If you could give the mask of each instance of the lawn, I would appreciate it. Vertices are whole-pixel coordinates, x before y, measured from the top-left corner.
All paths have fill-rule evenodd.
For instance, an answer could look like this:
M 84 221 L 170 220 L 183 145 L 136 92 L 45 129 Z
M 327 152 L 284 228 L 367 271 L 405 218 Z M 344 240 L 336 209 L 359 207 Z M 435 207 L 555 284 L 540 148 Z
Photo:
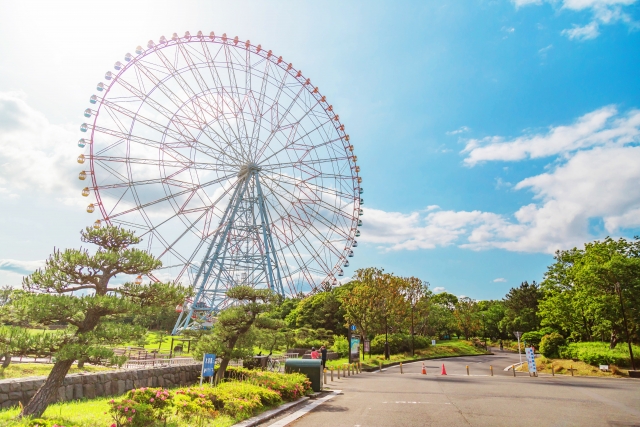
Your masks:
M 544 373 L 551 374 L 551 367 L 553 366 L 556 375 L 571 375 L 571 369 L 573 369 L 574 376 L 586 376 L 609 377 L 628 377 L 628 371 L 614 366 L 610 365 L 610 372 L 602 372 L 599 368 L 581 361 L 576 361 L 564 359 L 548 359 L 542 356 L 536 359 L 536 368 L 539 373 Z M 518 371 L 528 372 L 528 364 L 524 363 L 521 367 L 517 368 Z
M 48 375 L 54 364 L 32 363 L 12 363 L 10 366 L 4 369 L 0 368 L 0 379 L 18 378 L 34 376 L 44 376 Z M 69 374 L 82 373 L 86 373 L 102 371 L 113 370 L 113 368 L 109 368 L 90 365 L 85 365 L 83 369 L 78 369 L 76 365 L 73 365 L 69 371 Z
M 429 348 L 415 351 L 415 356 L 411 356 L 409 353 L 393 354 L 388 362 L 384 360 L 384 355 L 366 355 L 364 360 L 361 361 L 363 368 L 368 368 L 379 367 L 381 361 L 384 367 L 389 363 L 402 362 L 409 362 L 417 359 L 430 358 L 434 359 L 444 357 L 486 354 L 483 350 L 475 347 L 468 341 L 461 340 L 443 340 L 437 342 L 435 346 L 430 346 Z M 347 357 L 327 362 L 327 367 L 332 367 L 336 368 L 348 363 Z

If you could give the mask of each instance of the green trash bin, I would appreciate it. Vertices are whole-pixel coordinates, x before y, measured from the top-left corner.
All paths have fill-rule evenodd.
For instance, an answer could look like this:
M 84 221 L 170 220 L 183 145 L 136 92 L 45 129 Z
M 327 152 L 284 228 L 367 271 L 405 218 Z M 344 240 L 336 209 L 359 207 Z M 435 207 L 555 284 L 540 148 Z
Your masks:
M 306 375 L 311 382 L 313 391 L 317 392 L 322 391 L 323 387 L 322 374 L 322 365 L 320 359 L 286 359 L 285 364 L 285 373 L 290 373 L 299 372 Z

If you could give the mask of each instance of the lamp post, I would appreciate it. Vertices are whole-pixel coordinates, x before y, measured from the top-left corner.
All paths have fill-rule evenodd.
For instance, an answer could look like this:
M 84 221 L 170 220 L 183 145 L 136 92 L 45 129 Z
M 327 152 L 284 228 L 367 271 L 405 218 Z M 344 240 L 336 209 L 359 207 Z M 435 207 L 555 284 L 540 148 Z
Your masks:
M 517 338 L 518 342 L 518 350 L 520 362 L 521 365 L 522 363 L 521 351 L 520 346 L 520 340 L 521 332 L 517 331 L 518 332 L 514 332 L 514 334 Z

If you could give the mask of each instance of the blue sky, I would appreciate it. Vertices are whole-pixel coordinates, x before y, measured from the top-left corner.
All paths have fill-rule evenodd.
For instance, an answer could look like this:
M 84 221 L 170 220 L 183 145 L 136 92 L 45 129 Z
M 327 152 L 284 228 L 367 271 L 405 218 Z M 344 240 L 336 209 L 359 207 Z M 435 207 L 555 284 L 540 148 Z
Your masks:
M 524 280 L 540 280 L 555 251 L 608 235 L 629 237 L 640 233 L 640 111 L 640 3 L 634 0 L 470 1 L 234 2 L 69 2 L 1 2 L 0 14 L 0 282 L 15 285 L 56 247 L 78 247 L 78 231 L 95 220 L 85 212 L 75 159 L 82 113 L 96 84 L 113 63 L 137 45 L 176 32 L 214 30 L 258 42 L 305 71 L 331 101 L 349 131 L 362 168 L 365 208 L 362 242 L 348 271 L 373 264 L 402 275 L 415 275 L 453 293 L 481 299 L 498 298 Z

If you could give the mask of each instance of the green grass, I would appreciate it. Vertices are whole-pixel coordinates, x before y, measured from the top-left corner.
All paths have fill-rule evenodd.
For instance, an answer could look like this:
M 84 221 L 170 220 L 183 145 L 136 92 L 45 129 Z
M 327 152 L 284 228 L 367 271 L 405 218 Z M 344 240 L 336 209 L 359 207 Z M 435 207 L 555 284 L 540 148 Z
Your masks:
M 8 368 L 4 369 L 0 368 L 0 379 L 19 378 L 33 376 L 44 376 L 48 375 L 54 364 L 32 363 L 12 363 Z M 85 365 L 83 369 L 78 369 L 76 365 L 73 365 L 69 371 L 69 374 L 88 372 L 96 372 L 100 371 L 113 370 L 113 368 L 108 368 L 90 365 Z
M 361 360 L 363 368 L 373 368 L 378 367 L 382 361 L 383 367 L 390 363 L 399 362 L 409 362 L 417 359 L 428 358 L 433 358 L 487 354 L 484 351 L 473 346 L 470 342 L 462 340 L 444 340 L 436 342 L 436 346 L 430 346 L 429 348 L 421 350 L 416 350 L 414 357 L 408 353 L 392 354 L 389 361 L 384 360 L 384 355 L 366 355 L 365 360 Z M 348 363 L 347 357 L 327 362 L 327 367 L 332 367 L 336 368 Z

